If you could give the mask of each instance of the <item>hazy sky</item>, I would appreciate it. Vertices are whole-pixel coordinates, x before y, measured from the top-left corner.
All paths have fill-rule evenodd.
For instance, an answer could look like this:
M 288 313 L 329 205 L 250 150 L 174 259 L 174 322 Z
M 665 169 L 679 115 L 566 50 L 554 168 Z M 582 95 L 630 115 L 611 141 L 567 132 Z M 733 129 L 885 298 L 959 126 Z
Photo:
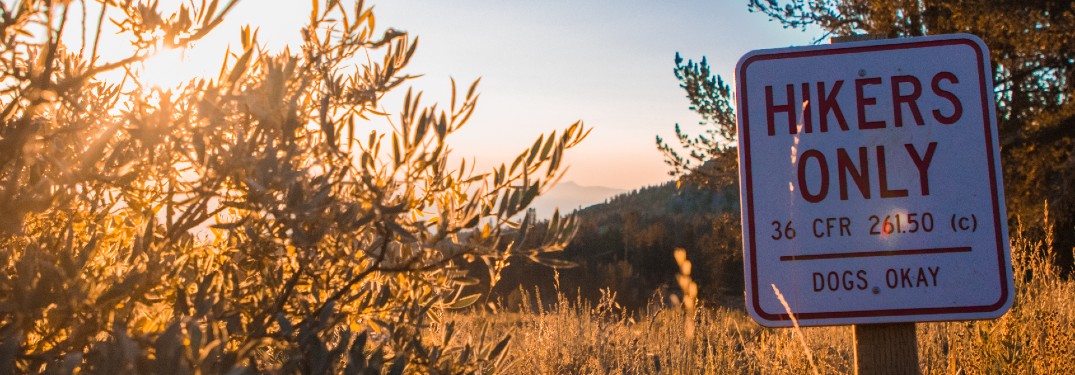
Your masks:
M 424 98 L 448 104 L 451 76 L 464 88 L 479 76 L 481 98 L 471 122 L 451 141 L 457 157 L 477 158 L 478 166 L 491 167 L 496 163 L 509 162 L 542 133 L 564 128 L 579 119 L 594 130 L 588 139 L 566 156 L 570 171 L 564 180 L 620 188 L 634 188 L 670 180 L 666 166 L 653 141 L 656 135 L 672 139 L 676 122 L 692 134 L 699 132 L 698 117 L 688 109 L 687 101 L 672 72 L 675 52 L 696 60 L 706 55 L 716 72 L 731 82 L 735 61 L 748 50 L 810 44 L 818 34 L 783 29 L 763 15 L 747 11 L 746 0 L 696 1 L 623 0 L 537 1 L 457 1 L 399 0 L 372 2 L 379 31 L 391 26 L 419 37 L 419 46 L 407 73 L 425 75 L 409 84 L 426 92 Z M 298 32 L 309 13 L 309 1 L 244 1 L 234 10 L 229 19 L 181 63 L 158 62 L 153 74 L 180 77 L 201 73 L 215 74 L 226 44 L 238 45 L 238 25 L 250 24 L 260 28 L 259 41 L 271 49 L 298 42 Z M 399 99 L 389 97 L 387 109 L 399 108 Z

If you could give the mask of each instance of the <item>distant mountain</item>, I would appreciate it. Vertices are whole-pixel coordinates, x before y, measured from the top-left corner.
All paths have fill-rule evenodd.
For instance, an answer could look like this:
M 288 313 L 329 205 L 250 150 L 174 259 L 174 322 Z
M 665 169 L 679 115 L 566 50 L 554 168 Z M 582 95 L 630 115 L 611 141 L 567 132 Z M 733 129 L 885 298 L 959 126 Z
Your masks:
M 547 219 L 551 217 L 555 209 L 559 208 L 560 212 L 564 214 L 593 205 L 603 203 L 608 199 L 626 192 L 626 190 L 600 186 L 584 186 L 571 181 L 563 181 L 554 186 L 549 192 L 538 197 L 531 206 L 536 210 L 537 219 Z

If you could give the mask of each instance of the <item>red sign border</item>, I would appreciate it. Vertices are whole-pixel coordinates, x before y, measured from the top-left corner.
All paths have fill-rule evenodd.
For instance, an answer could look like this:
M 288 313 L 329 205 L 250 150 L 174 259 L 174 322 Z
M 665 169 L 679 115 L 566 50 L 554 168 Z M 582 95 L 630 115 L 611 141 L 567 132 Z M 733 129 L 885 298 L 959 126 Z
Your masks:
M 997 170 L 992 131 L 995 127 L 995 118 L 991 114 L 987 84 L 991 79 L 985 72 L 985 59 L 987 55 L 977 38 L 969 35 L 953 35 L 953 38 L 937 39 L 856 46 L 827 46 L 796 51 L 786 51 L 754 54 L 740 61 L 737 67 L 737 89 L 741 115 L 739 123 L 740 153 L 744 167 L 740 174 L 741 180 L 745 187 L 743 199 L 746 216 L 743 221 L 743 226 L 750 239 L 749 253 L 751 284 L 751 301 L 754 312 L 759 316 L 769 321 L 791 321 L 787 313 L 772 314 L 764 311 L 760 303 L 757 272 L 757 245 L 755 240 L 753 182 L 750 156 L 749 103 L 745 100 L 748 87 L 746 71 L 750 64 L 761 61 L 808 57 L 936 47 L 958 45 L 967 45 L 975 51 L 979 76 L 982 114 L 985 137 L 997 251 L 1000 297 L 997 302 L 990 305 L 946 307 L 796 313 L 794 317 L 801 322 L 813 320 L 888 317 L 923 316 L 927 322 L 929 316 L 998 312 L 1009 303 L 1010 276 L 1005 256 L 1005 245 L 998 190 Z

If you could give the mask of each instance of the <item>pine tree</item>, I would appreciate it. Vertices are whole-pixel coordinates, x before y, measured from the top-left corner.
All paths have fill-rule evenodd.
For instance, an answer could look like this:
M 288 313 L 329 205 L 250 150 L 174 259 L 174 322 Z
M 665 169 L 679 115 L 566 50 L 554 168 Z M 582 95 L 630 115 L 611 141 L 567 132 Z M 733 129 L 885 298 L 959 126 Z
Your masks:
M 1075 1 L 1040 0 L 749 0 L 750 10 L 762 12 L 787 28 L 823 31 L 818 43 L 831 36 L 870 34 L 893 38 L 954 33 L 969 33 L 979 36 L 990 48 L 998 110 L 998 119 L 1009 221 L 1013 223 L 1042 224 L 1047 220 L 1055 229 L 1054 247 L 1060 264 L 1071 267 L 1075 234 L 1075 167 L 1075 44 Z M 724 145 L 732 142 L 734 117 L 729 90 L 721 77 L 711 75 L 705 61 L 683 65 L 676 55 L 676 74 L 686 91 L 693 108 L 701 114 L 707 127 L 705 133 L 692 139 L 677 128 L 677 135 L 690 157 L 683 157 L 659 138 L 658 143 L 675 175 L 684 175 L 691 179 L 712 179 L 709 175 L 735 176 L 732 147 Z

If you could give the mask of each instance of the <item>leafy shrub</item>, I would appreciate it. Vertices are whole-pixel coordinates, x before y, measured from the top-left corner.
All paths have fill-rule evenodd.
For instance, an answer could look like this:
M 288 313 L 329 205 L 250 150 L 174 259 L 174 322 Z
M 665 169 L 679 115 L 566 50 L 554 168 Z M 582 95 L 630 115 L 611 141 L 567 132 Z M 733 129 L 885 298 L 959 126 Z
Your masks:
M 236 3 L 208 0 L 163 13 L 153 1 L 60 2 L 28 0 L 0 6 L 0 63 L 5 74 L 0 84 L 0 309 L 0 372 L 192 373 L 297 372 L 490 372 L 502 365 L 508 338 L 472 344 L 453 339 L 450 328 L 436 340 L 423 334 L 445 308 L 466 306 L 478 298 L 459 293 L 471 280 L 459 265 L 478 258 L 495 267 L 511 256 L 532 256 L 562 249 L 575 231 L 575 219 L 554 217 L 541 239 L 526 247 L 530 217 L 518 215 L 562 174 L 563 153 L 589 134 L 580 123 L 542 137 L 510 163 L 485 174 L 450 158 L 449 137 L 468 121 L 477 101 L 476 82 L 462 95 L 453 94 L 449 107 L 423 106 L 420 93 L 408 93 L 398 118 L 383 113 L 378 100 L 411 77 L 401 73 L 415 51 L 416 40 L 392 28 L 375 37 L 374 14 L 360 1 L 352 7 L 337 1 L 315 1 L 300 47 L 271 53 L 258 46 L 257 31 L 242 29 L 240 50 L 227 56 L 217 77 L 198 78 L 172 89 L 150 88 L 128 70 L 162 48 L 187 46 L 215 28 Z M 96 54 L 106 13 L 134 47 L 131 55 L 108 63 Z M 80 46 L 63 43 L 65 33 L 77 32 L 80 9 L 84 24 L 98 24 Z M 103 73 L 128 69 L 127 79 L 118 83 L 100 79 Z M 373 131 L 376 117 L 389 120 L 392 131 Z

